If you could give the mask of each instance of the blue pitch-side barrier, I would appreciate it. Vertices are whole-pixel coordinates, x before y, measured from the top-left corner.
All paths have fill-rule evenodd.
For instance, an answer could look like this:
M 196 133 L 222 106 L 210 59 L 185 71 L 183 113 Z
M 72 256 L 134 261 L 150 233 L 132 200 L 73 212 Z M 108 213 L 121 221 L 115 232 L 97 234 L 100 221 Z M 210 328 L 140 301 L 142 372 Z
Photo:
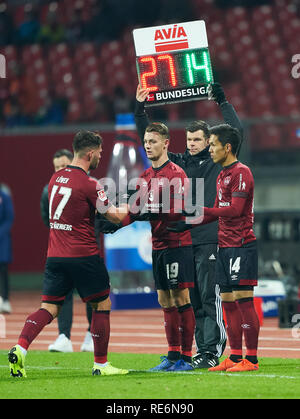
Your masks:
M 125 270 L 129 271 L 136 270 L 152 270 L 152 251 L 151 230 L 150 223 L 144 222 L 136 222 L 128 226 L 119 230 L 115 233 L 111 235 L 105 235 L 105 249 L 106 263 L 108 270 L 115 271 L 120 271 Z
M 117 310 L 140 309 L 148 309 L 159 308 L 160 306 L 158 302 L 157 296 L 157 292 L 141 293 L 129 293 L 123 292 L 117 294 L 111 293 L 110 297 L 112 302 L 112 310 Z
M 264 317 L 278 317 L 278 300 L 285 298 L 285 290 L 283 285 L 280 280 L 265 279 L 259 279 L 257 288 L 256 286 L 253 294 L 257 297 L 262 297 L 262 306 Z

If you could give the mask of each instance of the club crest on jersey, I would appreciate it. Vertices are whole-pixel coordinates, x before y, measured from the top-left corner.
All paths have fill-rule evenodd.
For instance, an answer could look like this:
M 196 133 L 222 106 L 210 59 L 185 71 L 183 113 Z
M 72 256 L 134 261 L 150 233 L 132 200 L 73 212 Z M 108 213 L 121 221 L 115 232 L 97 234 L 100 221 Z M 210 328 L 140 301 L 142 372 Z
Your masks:
M 230 182 L 231 178 L 232 177 L 228 176 L 224 179 L 224 185 L 228 185 Z
M 107 197 L 105 192 L 104 189 L 100 189 L 102 190 L 97 191 L 98 198 L 103 202 L 107 200 Z
M 179 49 L 184 49 L 189 48 L 188 38 L 183 26 L 179 26 L 176 24 L 172 27 L 157 29 L 155 32 L 154 39 L 156 52 L 161 52 Z

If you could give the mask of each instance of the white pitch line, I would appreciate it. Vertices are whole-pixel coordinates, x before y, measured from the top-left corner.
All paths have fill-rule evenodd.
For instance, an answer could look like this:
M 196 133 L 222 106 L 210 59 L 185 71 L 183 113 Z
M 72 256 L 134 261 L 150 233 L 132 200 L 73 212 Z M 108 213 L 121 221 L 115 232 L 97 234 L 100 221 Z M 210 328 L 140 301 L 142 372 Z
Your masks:
M 299 380 L 299 377 L 271 374 L 256 373 L 254 372 L 249 374 L 241 373 L 235 373 L 218 372 L 208 374 L 215 377 L 219 376 L 220 377 L 228 376 L 233 377 L 240 377 L 263 378 L 270 378 L 272 379 L 277 378 L 282 379 Z M 174 374 L 195 375 L 208 375 L 204 372 L 198 371 L 188 371 L 166 372 L 154 372 L 147 370 L 141 370 L 129 369 L 130 372 L 142 373 L 157 374 L 166 374 L 170 375 Z M 77 371 L 86 371 L 86 368 L 72 367 L 73 368 L 67 367 L 56 367 L 51 366 L 47 367 L 43 366 L 44 367 L 38 366 L 26 366 L 26 370 L 46 370 L 44 371 L 50 370 L 54 370 Z M 4 368 L 6 369 L 9 367 L 6 365 L 0 365 L 0 368 Z
M 121 329 L 119 328 L 128 329 L 135 329 L 142 330 L 140 329 L 159 330 L 164 330 L 163 326 L 160 324 L 155 325 L 153 324 L 149 325 L 133 324 L 111 324 L 111 329 Z M 6 322 L 7 327 L 23 327 L 24 323 L 25 322 L 10 322 Z M 77 324 L 73 322 L 72 326 L 72 330 L 73 328 L 78 329 L 87 329 L 88 325 L 86 322 L 86 324 L 80 323 L 82 324 Z M 52 329 L 56 328 L 57 330 L 57 324 L 54 323 L 46 327 Z
M 165 338 L 165 333 L 139 333 L 115 332 L 111 332 L 110 335 L 112 337 L 145 337 L 154 338 L 152 337 L 159 338 Z M 58 336 L 58 332 L 56 331 L 44 331 L 42 332 L 44 336 Z M 9 336 L 13 335 L 17 335 L 21 332 L 17 330 L 9 330 L 5 333 Z M 82 336 L 85 334 L 81 332 L 72 332 L 71 335 L 74 336 Z
M 143 348 L 159 348 L 166 349 L 167 345 L 166 343 L 162 344 L 147 343 L 143 343 L 117 342 L 110 342 L 109 345 L 111 347 L 131 347 L 136 348 L 134 347 Z M 299 353 L 299 359 L 300 357 L 300 349 L 298 348 L 275 347 L 261 347 L 261 345 L 258 349 L 259 352 L 266 350 L 273 351 L 298 351 Z M 54 342 L 51 340 L 37 340 L 32 344 L 47 345 L 48 345 Z M 16 339 L 4 339 L 2 340 L 6 343 L 16 343 Z M 72 341 L 73 345 L 80 345 L 83 343 L 80 341 Z M 245 347 L 242 349 L 246 349 Z
M 165 338 L 165 333 L 148 333 L 120 332 L 116 332 L 112 331 L 110 334 L 111 337 L 130 337 L 161 338 Z M 296 342 L 300 342 L 300 339 L 291 337 L 290 338 L 286 337 L 270 337 L 260 336 L 258 341 L 274 341 L 291 342 L 289 343 Z M 55 330 L 47 330 L 47 329 L 42 332 L 44 336 L 57 336 L 58 332 Z M 20 331 L 16 329 L 10 329 L 6 331 L 7 336 L 18 335 Z M 83 332 L 72 331 L 72 336 L 83 336 Z

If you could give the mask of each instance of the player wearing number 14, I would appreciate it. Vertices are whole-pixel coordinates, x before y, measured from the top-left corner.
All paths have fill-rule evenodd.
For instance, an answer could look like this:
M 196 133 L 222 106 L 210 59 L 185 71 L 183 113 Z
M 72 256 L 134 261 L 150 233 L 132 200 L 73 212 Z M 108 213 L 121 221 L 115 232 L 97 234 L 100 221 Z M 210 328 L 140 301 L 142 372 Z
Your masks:
M 221 164 L 223 168 L 217 179 L 217 191 L 214 208 L 203 208 L 204 218 L 198 221 L 202 224 L 212 222 L 219 219 L 218 240 L 219 247 L 216 270 L 216 281 L 220 286 L 222 302 L 227 322 L 227 332 L 231 350 L 230 357 L 224 360 L 220 365 L 210 368 L 209 371 L 250 371 L 258 369 L 257 351 L 259 330 L 260 326 L 253 300 L 253 289 L 257 285 L 258 269 L 256 239 L 253 230 L 253 209 L 254 181 L 251 171 L 248 167 L 237 160 L 236 154 L 239 147 L 240 137 L 238 130 L 226 124 L 210 128 L 209 151 L 214 162 Z M 246 348 L 246 358 L 242 358 L 242 339 L 244 333 Z M 181 231 L 189 227 L 181 222 L 173 231 Z

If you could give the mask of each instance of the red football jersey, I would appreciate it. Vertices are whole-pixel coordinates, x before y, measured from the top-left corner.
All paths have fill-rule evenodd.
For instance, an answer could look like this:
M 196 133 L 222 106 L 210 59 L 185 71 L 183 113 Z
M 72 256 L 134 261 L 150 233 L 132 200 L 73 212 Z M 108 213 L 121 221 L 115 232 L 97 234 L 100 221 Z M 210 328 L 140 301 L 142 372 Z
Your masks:
M 140 177 L 145 181 L 144 187 L 147 191 L 147 199 L 146 208 L 148 212 L 159 213 L 159 220 L 151 221 L 153 251 L 168 248 L 174 248 L 192 245 L 191 232 L 187 231 L 179 233 L 167 231 L 167 227 L 171 225 L 170 223 L 175 221 L 184 220 L 185 218 L 182 213 L 184 198 L 187 194 L 188 190 L 188 179 L 185 173 L 179 166 L 168 160 L 165 164 L 158 168 L 149 167 Z
M 253 211 L 254 199 L 254 180 L 250 169 L 245 165 L 238 161 L 223 169 L 220 173 L 217 179 L 217 192 L 215 204 L 213 209 L 205 208 L 206 216 L 217 215 L 215 208 L 219 209 L 223 208 L 223 216 L 219 216 L 219 220 L 218 241 L 219 247 L 240 247 L 244 244 L 256 240 L 253 229 L 254 217 Z M 231 216 L 234 210 L 232 201 L 236 198 L 242 198 L 243 201 L 239 201 L 239 205 L 241 213 L 237 216 Z M 227 211 L 228 215 L 224 216 Z
M 84 257 L 99 254 L 99 250 L 97 244 L 95 236 L 95 213 L 97 198 L 104 202 L 103 191 L 95 179 L 90 178 L 84 170 L 79 167 L 71 166 L 67 166 L 66 168 L 54 173 L 49 183 L 48 191 L 49 203 L 49 218 L 50 228 L 47 257 Z

